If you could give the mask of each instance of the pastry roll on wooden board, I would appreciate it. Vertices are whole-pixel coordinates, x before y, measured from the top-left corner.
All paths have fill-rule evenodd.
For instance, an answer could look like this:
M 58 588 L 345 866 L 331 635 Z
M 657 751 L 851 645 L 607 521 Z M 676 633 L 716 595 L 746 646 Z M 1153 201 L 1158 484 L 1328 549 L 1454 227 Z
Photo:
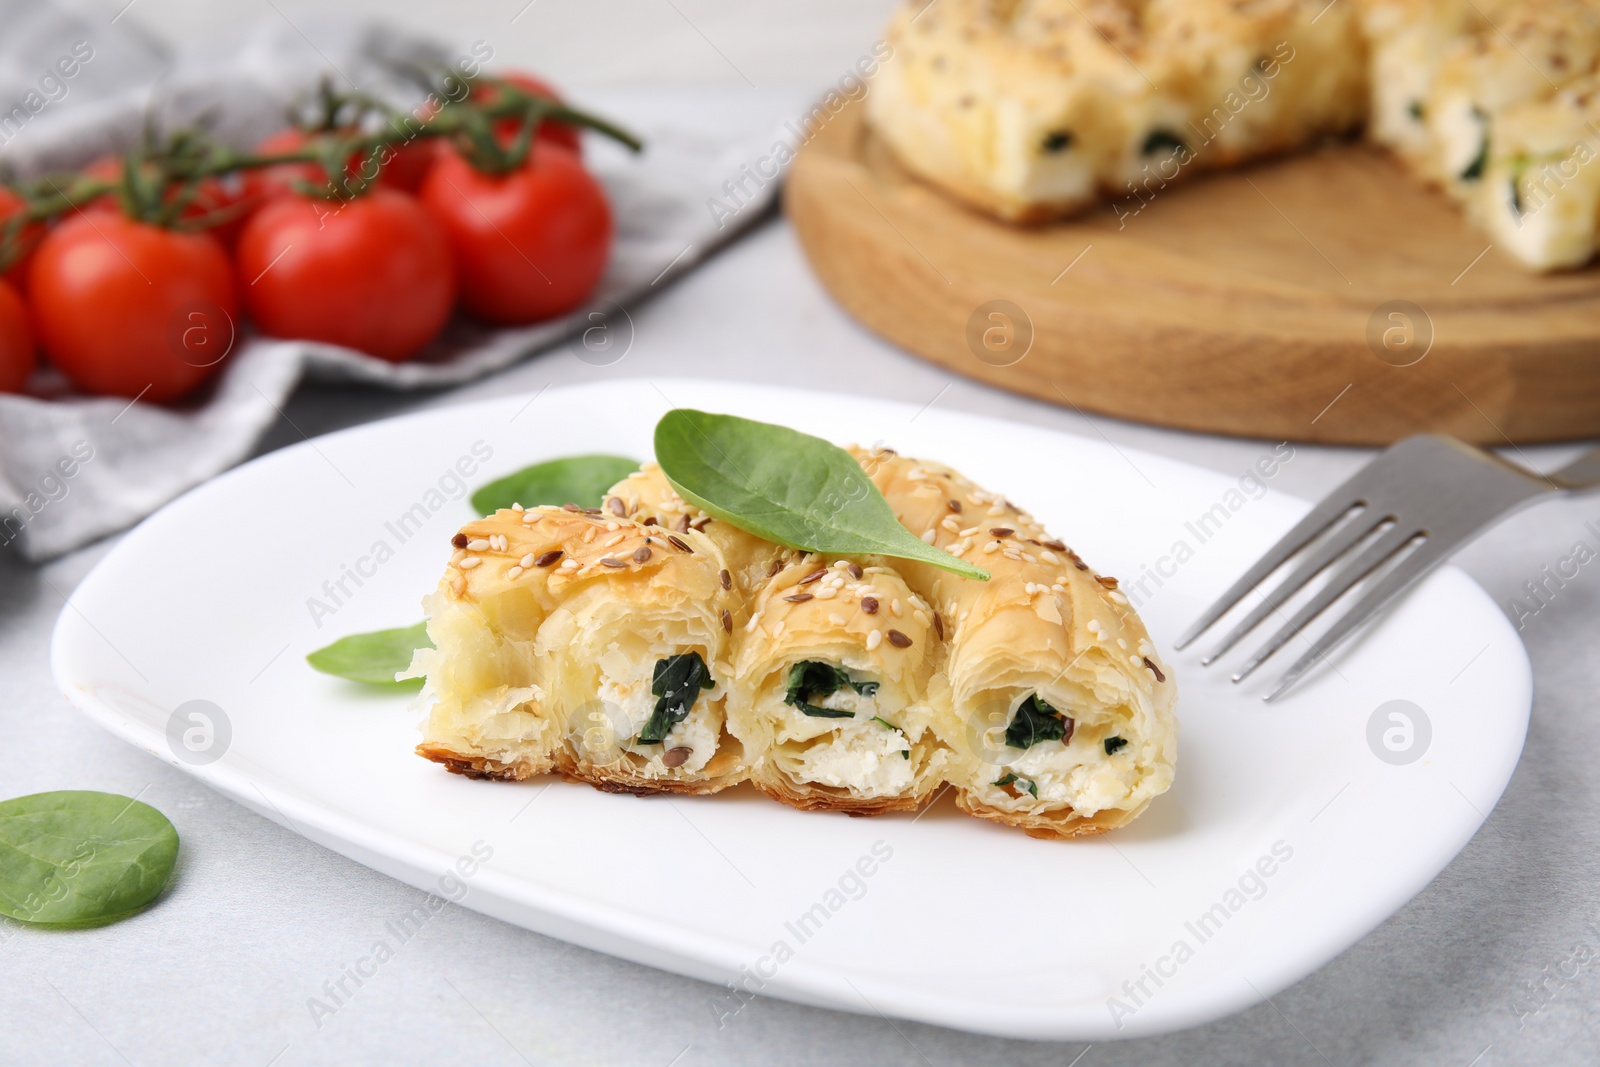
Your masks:
M 918 808 L 939 784 L 948 755 L 932 734 L 929 689 L 942 659 L 929 606 L 908 588 L 897 572 L 877 557 L 831 560 L 814 553 L 799 553 L 768 579 L 756 597 L 754 614 L 742 629 L 730 726 L 749 752 L 761 754 L 752 761 L 751 782 L 771 797 L 798 808 L 870 814 Z
M 947 632 L 949 701 L 941 701 L 933 729 L 953 753 L 946 776 L 958 790 L 957 804 L 971 814 L 1019 827 L 1037 837 L 1094 834 L 1126 824 L 1172 784 L 1176 752 L 1175 685 L 1114 579 L 1100 577 L 1028 514 L 943 465 L 899 456 L 891 451 L 856 449 L 852 451 L 909 531 L 992 573 L 989 582 L 975 581 L 921 563 L 899 562 L 899 569 L 940 614 Z
M 429 709 L 419 753 L 460 773 L 520 779 L 554 769 L 605 789 L 632 792 L 711 792 L 743 779 L 742 748 L 722 730 L 729 676 L 727 594 L 718 576 L 725 569 L 716 546 L 698 532 L 674 533 L 597 510 L 544 507 L 527 511 L 507 509 L 464 526 L 453 542 L 456 549 L 437 592 L 427 601 L 432 649 L 419 650 L 410 673 L 428 676 L 422 699 Z

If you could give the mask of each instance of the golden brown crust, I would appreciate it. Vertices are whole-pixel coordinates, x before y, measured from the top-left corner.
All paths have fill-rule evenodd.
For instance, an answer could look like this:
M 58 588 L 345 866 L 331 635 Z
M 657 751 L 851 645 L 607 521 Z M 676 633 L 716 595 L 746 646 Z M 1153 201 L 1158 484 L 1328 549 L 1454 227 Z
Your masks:
M 479 780 L 517 781 L 539 776 L 546 772 L 541 769 L 533 769 L 525 764 L 507 764 L 480 756 L 456 752 L 435 744 L 425 743 L 416 746 L 415 753 L 429 760 L 439 763 L 452 773 Z

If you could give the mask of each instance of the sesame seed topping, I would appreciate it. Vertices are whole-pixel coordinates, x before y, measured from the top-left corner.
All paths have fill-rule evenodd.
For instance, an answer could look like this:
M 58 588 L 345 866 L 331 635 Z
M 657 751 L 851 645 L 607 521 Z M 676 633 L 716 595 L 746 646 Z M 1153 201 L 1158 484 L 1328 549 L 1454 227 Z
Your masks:
M 523 514 L 522 523 L 531 525 L 537 523 L 541 517 L 540 513 L 532 511 L 528 511 Z
M 524 572 L 524 568 L 519 565 L 511 568 L 507 575 L 509 579 L 514 580 L 520 576 Z
M 858 563 L 852 562 L 848 566 L 848 571 L 853 578 L 860 580 L 864 574 L 862 567 Z
M 828 618 L 831 624 L 837 626 L 841 626 L 845 625 L 846 621 L 844 618 L 836 613 L 830 613 Z
M 563 571 L 570 571 L 578 569 L 580 565 L 575 559 L 568 559 L 561 563 L 560 569 Z
M 464 593 L 466 585 L 465 577 L 461 575 L 457 575 L 452 582 L 451 589 L 458 597 Z
M 599 529 L 591 526 L 586 529 L 583 536 L 584 543 L 592 543 Z
M 550 566 L 562 558 L 564 552 L 559 549 L 547 551 L 535 557 L 532 561 L 532 566 L 543 568 Z
M 580 512 L 584 510 L 581 507 L 575 503 L 569 502 L 561 506 L 562 510 L 570 512 Z
M 614 532 L 620 529 L 620 525 L 614 520 L 609 520 L 605 523 L 605 527 L 608 532 Z
M 490 544 L 489 540 L 480 538 L 472 540 L 465 546 L 468 551 L 479 552 L 483 551 L 489 548 Z
M 608 548 L 613 547 L 625 540 L 626 534 L 619 531 L 599 544 L 599 548 Z
M 936 537 L 936 530 L 933 528 L 929 528 L 921 535 L 921 539 L 928 544 L 934 544 Z
M 775 638 L 781 635 L 785 627 L 785 620 L 779 620 L 774 626 L 772 633 L 772 636 Z
M 934 614 L 932 618 L 932 624 L 937 638 L 943 640 L 945 636 L 945 632 L 942 617 L 938 614 Z
M 731 633 L 733 629 L 733 621 L 731 613 L 728 609 L 724 608 L 721 612 L 721 622 L 723 627 L 726 632 Z
M 901 601 L 897 598 L 891 600 L 890 607 L 892 614 L 898 617 L 903 616 L 903 611 Z
M 1119 582 L 1117 578 L 1109 576 L 1097 576 L 1096 581 L 1106 588 L 1113 590 L 1118 588 Z
M 693 549 L 684 541 L 675 535 L 669 534 L 667 540 L 675 547 L 685 552 L 693 554 Z
M 465 549 L 470 541 L 463 533 L 457 533 L 451 539 L 451 545 L 458 549 Z
M 643 563 L 647 561 L 651 558 L 652 552 L 651 548 L 647 546 L 642 546 L 633 553 L 632 559 L 637 563 Z
M 958 513 L 962 512 L 962 503 L 958 500 L 952 499 L 947 502 L 948 507 L 951 512 Z
M 985 545 L 983 550 L 985 554 L 991 554 L 999 550 L 1001 543 L 998 541 L 990 541 Z
M 773 560 L 767 572 L 767 577 L 770 578 L 774 576 L 783 568 L 784 564 L 781 556 Z
M 862 597 L 861 604 L 862 610 L 867 614 L 876 614 L 879 609 L 879 601 L 874 597 L 870 596 Z
M 876 629 L 869 632 L 866 639 L 866 649 L 869 651 L 876 649 L 881 643 L 883 636 L 882 632 Z
M 1042 542 L 1043 547 L 1059 552 L 1067 551 L 1064 543 L 1058 540 L 1046 540 Z
M 898 648 L 909 648 L 913 643 L 912 639 L 897 629 L 891 629 L 887 631 L 887 637 L 891 644 Z
M 800 579 L 796 584 L 799 585 L 804 585 L 816 582 L 826 575 L 827 572 L 826 568 L 818 568 Z
M 1158 683 L 1165 682 L 1165 676 L 1156 663 L 1152 661 L 1149 657 L 1143 657 L 1143 664 L 1152 671 Z
M 722 569 L 719 573 L 719 580 L 721 585 L 724 590 L 731 590 L 732 586 L 732 581 L 730 572 L 726 569 Z
M 612 496 L 607 500 L 607 505 L 614 514 L 620 517 L 626 517 L 628 513 L 626 505 L 620 497 Z
M 653 516 L 649 516 L 642 521 L 642 525 L 647 526 L 657 526 L 657 519 Z
M 460 569 L 467 570 L 478 566 L 483 560 L 479 557 L 471 557 L 462 560 L 458 565 Z
M 519 566 L 524 569 L 530 568 L 535 565 L 535 557 L 533 553 L 528 553 L 519 559 Z
M 689 514 L 685 513 L 675 525 L 675 529 L 679 532 L 688 532 L 690 528 L 690 519 Z
M 1052 564 L 1059 564 L 1060 560 L 1053 551 L 1045 550 L 1040 555 L 1045 562 Z
M 816 595 L 818 599 L 831 599 L 837 596 L 840 590 L 835 586 L 829 585 L 819 587 Z
M 1004 538 L 1009 537 L 1015 532 L 1012 528 L 1004 527 L 996 527 L 990 529 L 990 533 L 997 538 Z
M 813 594 L 806 592 L 800 593 L 784 597 L 785 601 L 796 603 L 801 603 L 814 599 Z
M 602 566 L 613 568 L 623 568 L 627 565 L 625 561 L 616 559 L 612 557 L 605 557 L 599 561 Z

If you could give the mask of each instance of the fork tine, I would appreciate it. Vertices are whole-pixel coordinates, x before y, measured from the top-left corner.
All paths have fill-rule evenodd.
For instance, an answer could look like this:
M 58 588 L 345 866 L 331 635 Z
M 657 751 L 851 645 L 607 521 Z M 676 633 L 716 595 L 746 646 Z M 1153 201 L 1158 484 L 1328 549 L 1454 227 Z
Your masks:
M 1411 541 L 1419 533 L 1414 526 L 1397 525 L 1392 527 L 1337 572 L 1330 581 L 1257 651 L 1250 658 L 1233 678 L 1235 682 L 1243 680 L 1341 596 Z
M 1234 627 L 1214 650 L 1201 661 L 1203 666 L 1208 666 L 1227 652 L 1241 639 L 1253 630 L 1270 614 L 1274 613 L 1340 556 L 1394 516 L 1368 508 L 1335 530 L 1313 548 L 1308 556 Z
M 1271 701 L 1281 695 L 1312 667 L 1323 660 L 1339 645 L 1392 601 L 1448 559 L 1453 550 L 1464 538 L 1447 543 L 1431 538 L 1366 592 L 1295 662 L 1265 699 Z
M 1358 472 L 1317 505 L 1220 596 L 1175 643 L 1175 649 L 1182 650 L 1210 627 L 1289 558 L 1357 506 L 1367 502 L 1352 490 L 1363 472 Z

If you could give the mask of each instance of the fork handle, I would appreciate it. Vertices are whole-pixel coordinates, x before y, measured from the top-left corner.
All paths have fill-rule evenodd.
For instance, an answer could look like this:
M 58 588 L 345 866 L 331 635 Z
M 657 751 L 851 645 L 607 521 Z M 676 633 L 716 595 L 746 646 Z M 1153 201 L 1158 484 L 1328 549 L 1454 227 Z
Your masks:
M 1588 450 L 1566 465 L 1544 476 L 1546 480 L 1564 490 L 1578 492 L 1600 488 L 1600 446 Z

